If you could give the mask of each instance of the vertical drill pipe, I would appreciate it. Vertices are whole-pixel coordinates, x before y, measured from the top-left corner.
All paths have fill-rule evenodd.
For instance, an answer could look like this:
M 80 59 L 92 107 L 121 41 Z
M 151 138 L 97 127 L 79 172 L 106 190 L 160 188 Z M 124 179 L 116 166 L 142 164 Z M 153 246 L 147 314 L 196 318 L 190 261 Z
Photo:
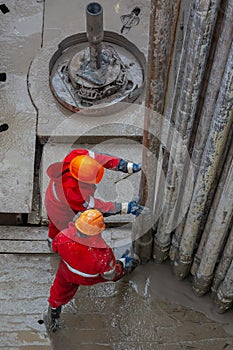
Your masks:
M 214 276 L 214 272 L 217 265 L 220 254 L 224 249 L 227 237 L 229 233 L 229 227 L 231 223 L 233 215 L 233 143 L 232 143 L 228 156 L 225 163 L 221 178 L 219 182 L 213 203 L 209 214 L 207 223 L 211 220 L 211 224 L 205 225 L 204 235 L 208 226 L 209 234 L 204 247 L 199 267 L 195 274 L 193 282 L 193 291 L 199 296 L 204 295 L 210 288 Z M 215 200 L 219 204 L 215 205 Z
M 216 270 L 211 288 L 212 293 L 216 293 L 221 283 L 222 283 L 229 268 L 232 260 L 233 252 L 233 220 L 232 218 L 231 230 L 222 255 L 219 263 L 216 269 Z
M 188 267 L 191 263 L 197 240 L 200 224 L 212 186 L 216 178 L 220 162 L 221 162 L 229 135 L 233 124 L 232 98 L 233 76 L 233 43 L 232 43 L 221 86 L 215 108 L 210 129 L 199 170 L 188 213 L 179 249 L 180 256 L 175 266 L 175 273 L 178 277 L 183 278 L 187 276 L 189 268 Z
M 216 18 L 219 4 L 219 0 L 197 0 L 194 13 L 190 12 L 187 28 L 187 33 L 184 41 L 181 60 L 180 71 L 178 75 L 177 81 L 182 81 L 182 86 L 175 91 L 179 96 L 174 96 L 171 114 L 171 121 L 174 120 L 176 131 L 172 139 L 170 154 L 176 155 L 169 158 L 164 199 L 164 209 L 162 214 L 159 219 L 156 233 L 154 238 L 153 257 L 156 262 L 161 262 L 168 257 L 170 243 L 171 243 L 172 232 L 179 222 L 179 220 L 185 212 L 178 211 L 180 195 L 186 190 L 186 194 L 190 195 L 193 190 L 189 190 L 190 186 L 182 187 L 181 182 L 183 174 L 187 179 L 187 172 L 189 168 L 185 166 L 188 159 L 186 152 L 192 132 L 198 103 L 198 98 L 204 74 Z M 183 196 L 187 205 L 182 208 L 188 207 L 187 197 Z
M 140 188 L 140 203 L 148 206 L 153 210 L 155 199 L 156 176 L 157 172 L 157 164 L 156 160 L 159 158 L 160 148 L 160 131 L 162 127 L 163 120 L 160 114 L 164 112 L 166 92 L 168 88 L 168 80 L 174 46 L 175 35 L 179 12 L 180 4 L 181 0 L 174 0 L 167 2 L 160 0 L 151 2 L 150 28 L 148 54 L 148 63 L 147 80 L 148 82 L 146 94 L 146 106 L 144 118 L 143 153 L 143 163 L 142 168 L 144 171 L 142 174 Z M 147 227 L 151 227 L 155 217 L 153 212 L 153 219 L 146 215 L 141 215 L 133 224 L 134 252 L 140 256 L 142 263 L 151 258 L 152 240 L 152 230 L 148 229 L 146 233 L 142 237 L 141 232 Z
M 103 23 L 103 10 L 102 6 L 98 3 L 96 2 L 92 2 L 87 5 L 86 10 L 86 23 L 87 37 L 89 42 L 90 56 L 90 62 L 91 68 L 96 69 L 100 69 L 101 67 L 101 59 L 102 45 L 102 41 L 104 36 Z
M 215 302 L 216 311 L 220 313 L 222 313 L 226 311 L 232 306 L 233 302 L 233 295 L 232 291 L 233 279 L 233 261 L 232 261 L 226 274 L 225 278 L 218 289 L 214 302 Z
M 216 24 L 214 29 L 212 46 L 211 47 L 210 56 L 207 62 L 207 67 L 203 81 L 203 90 L 200 91 L 200 96 L 204 96 L 203 103 L 204 104 L 198 103 L 198 105 L 201 109 L 195 113 L 200 115 L 200 119 L 196 133 L 192 154 L 192 161 L 194 172 L 194 179 L 196 179 L 199 168 L 209 132 L 213 113 L 214 113 L 215 103 L 221 86 L 221 82 L 231 44 L 233 33 L 233 26 L 231 25 L 233 14 L 233 1 L 223 0 L 225 1 L 221 1 Z M 172 245 L 169 254 L 172 261 L 174 257 L 178 250 L 184 228 L 186 217 L 186 215 L 177 228 L 172 238 Z M 192 266 L 191 274 L 195 274 L 198 268 L 200 262 L 205 241 L 203 234 Z M 192 131 L 191 138 L 195 135 L 195 131 Z M 205 85 L 208 80 L 208 84 L 205 91 Z M 199 118 L 195 117 L 196 121 L 197 122 Z M 207 227 L 204 231 L 208 232 Z M 208 71 L 210 67 L 211 71 L 209 73 Z M 218 168 L 222 169 L 222 165 Z M 203 222 L 205 220 L 203 214 Z

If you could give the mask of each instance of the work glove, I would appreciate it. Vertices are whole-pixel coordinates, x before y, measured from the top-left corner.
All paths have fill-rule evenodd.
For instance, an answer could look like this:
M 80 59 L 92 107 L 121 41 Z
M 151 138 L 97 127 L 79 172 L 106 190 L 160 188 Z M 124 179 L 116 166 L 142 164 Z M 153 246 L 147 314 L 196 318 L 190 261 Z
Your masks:
M 128 174 L 139 172 L 141 169 L 141 164 L 134 163 L 126 161 L 122 159 L 120 159 L 119 163 L 116 169 L 118 171 L 119 171 L 126 173 L 130 173 Z
M 140 261 L 139 257 L 135 254 L 133 256 L 131 255 L 129 250 L 126 250 L 126 251 L 119 260 L 122 264 L 124 269 L 125 269 L 126 273 L 130 273 L 131 272 L 139 265 L 140 265 Z
M 136 217 L 140 215 L 141 213 L 146 214 L 148 214 L 150 211 L 150 209 L 146 207 L 141 205 L 137 202 L 136 201 L 132 201 L 128 203 L 122 203 L 121 215 L 122 214 L 132 214 L 136 216 Z

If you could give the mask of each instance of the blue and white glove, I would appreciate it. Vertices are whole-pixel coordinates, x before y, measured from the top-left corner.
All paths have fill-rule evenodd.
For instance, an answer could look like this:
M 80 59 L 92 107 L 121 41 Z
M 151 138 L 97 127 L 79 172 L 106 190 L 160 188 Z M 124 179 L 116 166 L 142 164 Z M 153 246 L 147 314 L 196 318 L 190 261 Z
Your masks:
M 134 163 L 126 161 L 122 159 L 120 159 L 119 163 L 116 169 L 118 171 L 119 171 L 126 173 L 130 173 L 128 174 L 139 172 L 141 169 L 141 164 Z
M 127 250 L 126 251 L 119 260 L 123 265 L 123 266 L 127 273 L 129 273 L 135 269 L 140 263 L 140 261 L 139 257 L 135 255 L 136 256 L 130 256 L 130 252 L 131 251 Z
M 148 214 L 150 211 L 150 209 L 146 207 L 141 205 L 137 202 L 136 201 L 132 201 L 127 203 L 122 203 L 121 215 L 122 214 L 132 214 L 136 216 L 139 216 L 143 211 L 143 214 Z

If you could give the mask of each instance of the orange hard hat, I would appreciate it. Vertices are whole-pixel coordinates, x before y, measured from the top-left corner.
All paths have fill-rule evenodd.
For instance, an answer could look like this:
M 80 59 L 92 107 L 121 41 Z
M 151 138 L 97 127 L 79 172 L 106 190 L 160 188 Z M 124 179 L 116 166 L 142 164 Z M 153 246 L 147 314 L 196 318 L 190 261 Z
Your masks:
M 100 182 L 104 174 L 104 167 L 100 164 L 94 159 L 86 155 L 81 155 L 76 157 L 71 161 L 70 166 L 70 172 L 73 177 L 78 180 L 82 182 L 94 184 L 96 184 Z
M 105 229 L 105 225 L 103 216 L 101 212 L 95 209 L 91 209 L 84 211 L 75 221 L 75 226 L 77 230 L 86 235 L 90 236 L 94 236 L 99 234 Z

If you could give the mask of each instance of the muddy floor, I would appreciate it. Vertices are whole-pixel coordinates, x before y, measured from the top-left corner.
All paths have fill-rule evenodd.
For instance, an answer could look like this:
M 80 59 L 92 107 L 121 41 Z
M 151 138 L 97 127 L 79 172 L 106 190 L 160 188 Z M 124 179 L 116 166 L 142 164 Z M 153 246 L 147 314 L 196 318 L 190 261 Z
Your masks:
M 43 319 L 43 315 L 47 308 L 47 299 L 50 287 L 54 277 L 59 259 L 57 254 L 0 254 L 1 273 L 0 282 L 0 324 L 0 348 L 6 350 L 32 350 L 36 349 L 77 350 L 163 350 L 194 349 L 209 350 L 233 349 L 233 311 L 228 312 L 222 315 L 215 313 L 210 296 L 199 298 L 193 295 L 189 281 L 177 282 L 171 272 L 169 264 L 157 265 L 151 262 L 138 268 L 130 275 L 115 283 L 110 282 L 90 287 L 80 287 L 74 299 L 63 308 L 59 330 L 55 333 L 47 332 Z
M 207 297 L 203 299 L 195 298 L 188 282 L 180 282 L 176 283 L 170 271 L 169 265 L 158 266 L 153 263 L 149 263 L 135 271 L 130 275 L 117 283 L 108 283 L 90 288 L 82 287 L 73 302 L 64 309 L 62 328 L 55 334 L 49 335 L 54 349 L 61 349 L 65 347 L 72 350 L 77 349 L 107 349 L 122 350 L 173 349 L 233 349 L 233 314 L 218 315 L 214 312 L 211 300 Z

